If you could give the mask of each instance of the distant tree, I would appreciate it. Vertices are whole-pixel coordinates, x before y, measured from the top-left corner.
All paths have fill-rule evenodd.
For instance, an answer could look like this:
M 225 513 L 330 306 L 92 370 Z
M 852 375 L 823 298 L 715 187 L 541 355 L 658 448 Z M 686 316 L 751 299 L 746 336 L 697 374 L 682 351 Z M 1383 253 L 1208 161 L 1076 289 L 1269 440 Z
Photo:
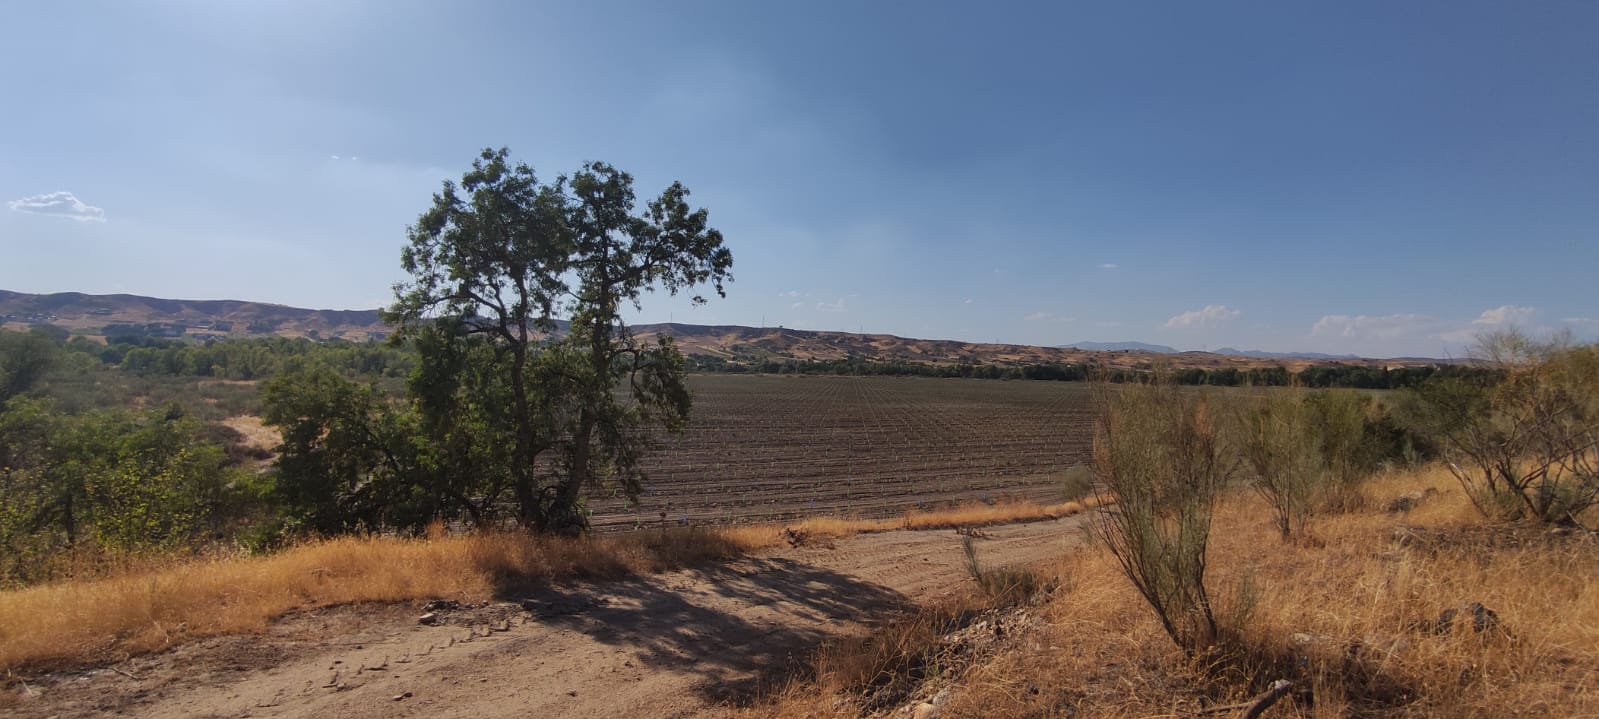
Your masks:
M 14 332 L 10 331 L 0 331 L 0 405 L 34 387 L 57 362 L 60 352 L 59 344 L 43 331 Z

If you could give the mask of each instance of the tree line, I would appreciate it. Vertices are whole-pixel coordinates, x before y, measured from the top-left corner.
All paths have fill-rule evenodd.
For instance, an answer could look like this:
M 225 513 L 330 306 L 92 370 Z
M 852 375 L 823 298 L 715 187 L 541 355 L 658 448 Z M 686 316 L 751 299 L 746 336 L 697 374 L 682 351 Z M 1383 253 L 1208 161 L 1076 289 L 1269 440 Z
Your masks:
M 768 357 L 748 359 L 730 359 L 718 356 L 698 355 L 688 357 L 688 368 L 695 372 L 856 376 L 891 376 L 1012 380 L 1083 381 L 1104 379 L 1117 384 L 1143 381 L 1156 371 L 1154 365 L 1137 369 L 1110 369 L 1091 364 L 1040 363 L 1018 364 L 985 364 L 971 361 L 948 364 L 938 364 L 899 359 L 881 360 L 859 357 L 832 359 L 801 359 Z M 1488 383 L 1502 375 L 1502 371 L 1493 367 L 1463 363 L 1439 364 L 1387 368 L 1341 364 L 1311 366 L 1294 373 L 1282 366 L 1247 368 L 1184 368 L 1165 371 L 1167 381 L 1186 386 L 1343 388 L 1385 390 L 1419 387 L 1433 377 L 1460 377 Z

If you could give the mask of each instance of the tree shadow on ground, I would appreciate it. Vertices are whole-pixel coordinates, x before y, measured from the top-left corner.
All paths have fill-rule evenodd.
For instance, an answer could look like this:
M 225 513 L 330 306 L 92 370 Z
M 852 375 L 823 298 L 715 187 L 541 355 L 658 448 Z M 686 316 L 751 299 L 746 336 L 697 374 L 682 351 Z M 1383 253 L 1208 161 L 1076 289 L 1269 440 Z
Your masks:
M 818 644 L 845 624 L 871 621 L 912 608 L 910 599 L 898 591 L 839 572 L 786 558 L 769 557 L 748 559 L 660 575 L 630 577 L 594 585 L 558 587 L 509 584 L 498 589 L 500 598 L 523 602 L 543 625 L 582 632 L 600 643 L 630 650 L 636 662 L 658 671 L 695 674 L 694 691 L 711 703 L 746 704 L 773 681 L 800 667 Z

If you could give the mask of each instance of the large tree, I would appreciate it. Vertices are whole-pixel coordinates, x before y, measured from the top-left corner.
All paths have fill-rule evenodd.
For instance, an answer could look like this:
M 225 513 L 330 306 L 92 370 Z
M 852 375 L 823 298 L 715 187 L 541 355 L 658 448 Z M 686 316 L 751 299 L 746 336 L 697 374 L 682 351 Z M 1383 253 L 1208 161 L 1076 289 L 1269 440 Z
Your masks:
M 623 305 L 640 306 L 643 293 L 658 290 L 673 294 L 708 285 L 721 295 L 733 261 L 718 232 L 708 226 L 706 211 L 688 206 L 688 190 L 676 182 L 638 211 L 631 176 L 602 163 L 588 163 L 572 176 L 541 184 L 530 166 L 511 163 L 507 149 L 485 150 L 458 184 L 448 182 L 411 229 L 401 263 L 412 279 L 396 286 L 396 301 L 389 313 L 404 335 L 418 338 L 429 379 L 411 386 L 433 435 L 444 437 L 454 422 L 470 414 L 480 434 L 504 438 L 509 447 L 506 471 L 521 523 L 544 531 L 573 531 L 586 525 L 580 508 L 583 486 L 610 481 L 631 496 L 639 490 L 639 453 L 648 446 L 651 427 L 679 428 L 690 410 L 681 358 L 668 337 L 642 346 L 621 320 Z

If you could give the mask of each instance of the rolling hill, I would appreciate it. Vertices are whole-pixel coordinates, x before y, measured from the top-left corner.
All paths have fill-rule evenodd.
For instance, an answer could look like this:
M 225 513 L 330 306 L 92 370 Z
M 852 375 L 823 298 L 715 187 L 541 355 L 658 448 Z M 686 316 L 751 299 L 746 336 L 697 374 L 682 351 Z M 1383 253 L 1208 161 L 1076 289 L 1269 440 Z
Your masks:
M 1011 365 L 1041 363 L 1093 365 L 1115 368 L 1140 368 L 1164 361 L 1178 367 L 1246 368 L 1282 365 L 1294 370 L 1313 363 L 1379 364 L 1383 362 L 1349 357 L 1181 352 L 1166 347 L 1136 343 L 1098 344 L 1081 342 L 1078 347 L 1048 347 L 907 338 L 893 335 L 730 325 L 716 326 L 665 323 L 633 326 L 635 333 L 646 339 L 665 334 L 673 336 L 684 353 L 740 361 L 770 358 L 831 360 L 855 357 L 879 361 L 902 361 L 938 364 L 963 363 Z M 174 300 L 131 295 L 92 295 L 80 293 L 30 294 L 0 290 L 0 324 L 14 328 L 35 324 L 48 324 L 91 337 L 128 332 L 202 340 L 259 336 L 276 336 L 361 341 L 386 337 L 392 330 L 382 322 L 377 310 L 304 309 L 275 304 L 232 300 Z

